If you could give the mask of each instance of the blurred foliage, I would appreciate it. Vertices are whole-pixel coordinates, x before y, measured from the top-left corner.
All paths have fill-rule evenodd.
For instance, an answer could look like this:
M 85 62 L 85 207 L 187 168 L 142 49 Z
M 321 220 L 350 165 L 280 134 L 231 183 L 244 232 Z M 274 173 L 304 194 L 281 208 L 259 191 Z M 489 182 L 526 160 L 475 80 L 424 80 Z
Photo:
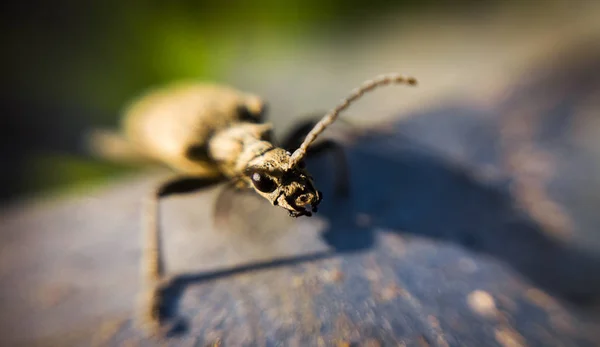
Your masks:
M 93 160 L 72 155 L 57 153 L 41 153 L 36 155 L 31 156 L 27 165 L 28 169 L 23 179 L 28 191 L 52 193 L 52 194 L 61 193 L 76 193 L 80 191 L 89 191 L 89 189 L 99 186 L 107 180 L 107 178 L 133 171 L 134 167 L 125 166 L 104 161 Z
M 317 34 L 325 30 L 330 33 L 359 29 L 361 24 L 366 25 L 370 17 L 394 7 L 408 8 L 428 3 L 421 1 L 333 1 L 297 0 L 275 1 L 145 1 L 132 1 L 80 2 L 41 2 L 33 6 L 23 3 L 15 3 L 16 13 L 8 19 L 13 21 L 12 30 L 3 30 L 5 45 L 20 68 L 8 70 L 19 74 L 12 87 L 14 91 L 38 98 L 48 103 L 75 103 L 111 112 L 119 109 L 125 100 L 144 87 L 184 77 L 219 78 L 233 57 L 246 56 L 250 59 L 267 53 L 265 47 L 277 47 L 278 43 L 296 40 Z
M 1 34 L 4 50 L 5 85 L 3 96 L 22 104 L 35 105 L 34 109 L 75 109 L 91 123 L 114 123 L 124 103 L 133 96 L 149 86 L 181 78 L 220 79 L 236 59 L 258 60 L 278 49 L 301 49 L 301 42 L 323 36 L 350 37 L 379 15 L 392 11 L 421 11 L 432 5 L 439 6 L 435 1 L 402 0 L 398 1 L 380 0 L 363 1 L 353 0 L 319 1 L 315 0 L 255 1 L 158 1 L 148 0 L 58 1 L 12 2 L 2 12 Z M 19 176 L 27 191 L 37 191 L 43 188 L 81 181 L 115 171 L 113 166 L 80 160 L 66 153 L 48 154 L 48 144 L 42 144 L 43 152 L 27 149 L 24 170 L 28 174 Z M 28 110 L 13 110 L 2 117 L 29 117 L 26 122 L 37 122 L 50 114 L 24 115 Z M 30 128 L 11 120 L 12 127 L 25 130 L 15 136 L 29 136 Z M 461 4 L 473 5 L 473 1 L 458 1 L 446 6 L 454 8 Z M 60 137 L 61 126 L 68 127 L 68 121 L 56 125 L 55 136 Z
M 158 1 L 146 0 L 112 1 L 97 2 L 40 2 L 33 6 L 29 3 L 14 3 L 15 13 L 6 20 L 10 30 L 3 30 L 5 45 L 18 67 L 7 72 L 18 72 L 18 77 L 13 82 L 13 90 L 52 103 L 82 104 L 111 112 L 118 110 L 131 95 L 148 86 L 184 77 L 219 78 L 233 57 L 244 56 L 251 60 L 267 55 L 270 46 L 275 49 L 283 44 L 323 35 L 349 36 L 371 22 L 370 18 L 391 10 L 418 11 L 437 2 L 433 1 L 401 0 L 343 1 L 292 0 L 280 1 Z M 456 7 L 462 1 L 451 4 Z

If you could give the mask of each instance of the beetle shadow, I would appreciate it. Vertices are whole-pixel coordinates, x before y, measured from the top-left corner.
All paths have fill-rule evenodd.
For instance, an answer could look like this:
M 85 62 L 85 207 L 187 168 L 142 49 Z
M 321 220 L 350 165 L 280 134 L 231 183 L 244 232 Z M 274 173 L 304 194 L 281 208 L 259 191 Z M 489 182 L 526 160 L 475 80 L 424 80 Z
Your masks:
M 169 285 L 164 288 L 161 294 L 163 298 L 162 306 L 159 311 L 159 317 L 162 322 L 169 322 L 168 327 L 167 336 L 172 337 L 186 333 L 189 329 L 188 323 L 178 316 L 178 309 L 184 292 L 188 286 L 227 277 L 254 271 L 266 270 L 303 263 L 316 261 L 333 257 L 340 253 L 333 249 L 331 250 L 311 253 L 297 256 L 280 258 L 266 261 L 254 262 L 238 266 L 211 271 L 196 273 L 178 275 L 173 278 Z
M 487 254 L 504 263 L 541 288 L 572 304 L 587 304 L 597 299 L 600 292 L 600 279 L 593 274 L 600 273 L 600 262 L 598 258 L 556 240 L 516 207 L 514 200 L 506 188 L 511 178 L 499 176 L 495 179 L 483 180 L 472 174 L 474 168 L 495 166 L 500 160 L 497 126 L 479 110 L 459 105 L 414 116 L 390 125 L 385 131 L 366 132 L 346 147 L 351 181 L 350 194 L 347 198 L 335 197 L 332 192 L 331 162 L 327 155 L 307 160 L 308 168 L 325 197 L 317 215 L 328 222 L 328 228 L 321 233 L 322 240 L 331 247 L 331 251 L 250 264 L 209 272 L 178 276 L 164 292 L 165 302 L 161 313 L 163 320 L 176 321 L 179 302 L 185 289 L 190 285 L 251 271 L 256 271 L 323 259 L 346 253 L 367 251 L 375 246 L 376 232 L 396 233 L 400 238 L 415 235 L 457 244 L 472 252 Z M 174 335 L 188 331 L 185 322 L 178 320 L 169 334 Z M 368 216 L 368 225 L 360 226 L 354 216 Z M 451 157 L 460 157 L 468 166 L 456 165 Z
M 351 174 L 351 198 L 335 202 L 325 200 L 319 213 L 329 221 L 329 227 L 322 235 L 324 241 L 339 252 L 358 252 L 372 248 L 377 232 L 391 232 L 403 237 L 422 236 L 460 245 L 470 251 L 489 255 L 509 266 L 533 284 L 556 296 L 565 303 L 580 307 L 598 302 L 600 296 L 600 258 L 598 254 L 579 249 L 568 241 L 559 241 L 518 207 L 509 190 L 511 177 L 503 176 L 498 168 L 501 154 L 498 149 L 499 136 L 496 124 L 478 110 L 458 106 L 415 116 L 389 126 L 385 134 L 375 133 L 363 137 L 348 149 Z M 495 176 L 474 174 L 477 168 L 496 167 Z M 368 226 L 359 226 L 360 222 L 352 217 L 368 216 Z M 453 157 L 460 157 L 463 165 L 457 165 Z M 326 172 L 319 172 L 319 177 L 326 179 Z

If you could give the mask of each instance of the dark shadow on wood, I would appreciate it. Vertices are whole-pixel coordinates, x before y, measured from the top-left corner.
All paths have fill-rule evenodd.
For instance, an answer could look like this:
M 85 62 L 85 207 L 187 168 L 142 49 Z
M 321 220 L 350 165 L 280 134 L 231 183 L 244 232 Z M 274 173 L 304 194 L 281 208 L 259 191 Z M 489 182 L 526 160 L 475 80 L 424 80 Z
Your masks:
M 292 257 L 282 258 L 268 261 L 256 262 L 239 266 L 194 274 L 185 274 L 177 276 L 172 280 L 169 286 L 164 289 L 163 294 L 164 300 L 160 315 L 161 321 L 165 322 L 171 326 L 168 336 L 175 336 L 187 332 L 188 328 L 188 323 L 178 318 L 177 314 L 179 303 L 184 291 L 188 286 L 255 271 L 267 270 L 281 267 L 288 266 L 330 258 L 338 254 L 335 250 L 332 250 Z
M 417 116 L 395 124 L 393 134 L 366 136 L 349 150 L 351 161 L 352 189 L 350 200 L 333 203 L 325 199 L 319 214 L 329 220 L 329 229 L 323 233 L 323 239 L 331 246 L 341 252 L 361 251 L 372 246 L 375 230 L 388 230 L 402 236 L 415 235 L 427 237 L 457 244 L 475 252 L 488 254 L 505 263 L 532 283 L 570 303 L 582 306 L 598 301 L 600 294 L 600 258 L 597 253 L 585 252 L 567 242 L 559 241 L 518 208 L 506 186 L 512 177 L 499 177 L 495 180 L 482 180 L 466 167 L 457 166 L 442 155 L 436 154 L 443 150 L 459 152 L 471 168 L 496 162 L 494 124 L 485 125 L 484 119 L 471 110 L 454 108 Z M 473 132 L 460 134 L 465 144 L 473 147 L 462 147 L 455 139 L 435 140 L 436 151 L 425 149 L 408 135 L 425 133 L 420 125 L 449 123 L 452 119 L 461 124 L 461 129 L 471 128 Z M 371 222 L 368 227 L 358 227 L 352 217 L 359 214 L 369 215 Z M 320 172 L 318 178 L 327 177 L 325 172 Z

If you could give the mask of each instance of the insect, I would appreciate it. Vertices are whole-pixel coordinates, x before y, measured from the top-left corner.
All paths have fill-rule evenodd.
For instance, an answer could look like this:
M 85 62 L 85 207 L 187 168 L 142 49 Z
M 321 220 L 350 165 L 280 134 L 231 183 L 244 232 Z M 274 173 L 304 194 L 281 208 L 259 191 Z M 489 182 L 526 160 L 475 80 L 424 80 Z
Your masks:
M 93 151 L 112 160 L 155 162 L 165 164 L 177 172 L 175 176 L 158 184 L 150 193 L 145 203 L 142 232 L 144 241 L 141 269 L 144 292 L 140 308 L 140 318 L 145 328 L 155 333 L 160 327 L 161 294 L 169 281 L 164 272 L 159 225 L 159 199 L 173 194 L 193 192 L 226 181 L 240 189 L 251 189 L 275 206 L 286 209 L 291 217 L 310 216 L 317 211 L 323 195 L 316 187 L 304 164 L 305 156 L 333 150 L 340 161 L 336 167 L 340 172 L 336 192 L 344 192 L 348 186 L 343 149 L 333 140 L 315 142 L 320 134 L 335 121 L 339 114 L 365 93 L 381 86 L 392 84 L 416 85 L 417 79 L 396 74 L 386 74 L 365 82 L 322 118 L 308 120 L 300 124 L 278 145 L 273 138 L 271 124 L 265 122 L 267 104 L 258 96 L 218 84 L 196 83 L 181 83 L 153 90 L 133 101 L 125 110 L 120 134 L 113 132 L 96 132 L 90 137 Z

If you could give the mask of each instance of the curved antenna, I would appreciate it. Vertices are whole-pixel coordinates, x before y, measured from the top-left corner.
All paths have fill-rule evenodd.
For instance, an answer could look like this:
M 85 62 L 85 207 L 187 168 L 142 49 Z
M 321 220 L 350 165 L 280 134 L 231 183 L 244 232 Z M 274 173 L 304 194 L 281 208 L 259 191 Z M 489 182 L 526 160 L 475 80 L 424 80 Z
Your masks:
M 358 88 L 354 90 L 339 104 L 319 121 L 307 135 L 301 145 L 295 150 L 290 159 L 290 168 L 294 167 L 305 157 L 308 148 L 325 129 L 335 121 L 341 112 L 349 107 L 354 102 L 368 92 L 378 87 L 392 84 L 404 84 L 412 86 L 417 85 L 417 80 L 412 77 L 407 77 L 393 73 L 381 75 L 371 80 L 366 81 Z

